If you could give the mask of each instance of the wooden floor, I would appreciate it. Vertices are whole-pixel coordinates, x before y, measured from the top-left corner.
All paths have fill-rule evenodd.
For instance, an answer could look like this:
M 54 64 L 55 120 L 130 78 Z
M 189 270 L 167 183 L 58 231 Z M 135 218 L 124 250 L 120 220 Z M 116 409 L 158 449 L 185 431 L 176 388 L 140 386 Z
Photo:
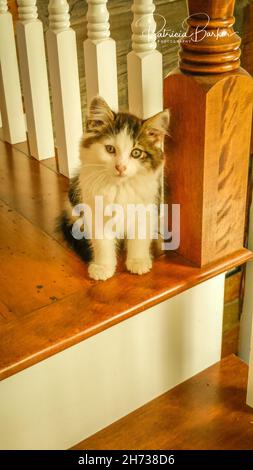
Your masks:
M 68 185 L 67 179 L 57 174 L 55 166 L 51 160 L 40 163 L 26 155 L 26 144 L 20 144 L 15 148 L 0 141 L 0 267 L 0 379 L 5 378 L 142 311 L 232 267 L 243 263 L 252 257 L 252 253 L 244 249 L 202 269 L 197 268 L 174 253 L 162 257 L 155 262 L 151 273 L 139 277 L 128 273 L 123 269 L 119 269 L 115 277 L 103 283 L 90 280 L 87 276 L 87 267 L 76 255 L 67 248 L 60 235 L 55 231 L 55 220 L 62 207 L 64 194 Z M 124 285 L 124 296 L 121 294 Z
M 74 449 L 82 450 L 147 449 L 153 449 L 157 450 L 168 449 L 178 450 L 195 449 L 219 449 L 224 450 L 253 449 L 253 410 L 245 404 L 248 367 L 234 355 L 227 357 L 220 362 L 154 400 L 91 437 L 78 444 Z

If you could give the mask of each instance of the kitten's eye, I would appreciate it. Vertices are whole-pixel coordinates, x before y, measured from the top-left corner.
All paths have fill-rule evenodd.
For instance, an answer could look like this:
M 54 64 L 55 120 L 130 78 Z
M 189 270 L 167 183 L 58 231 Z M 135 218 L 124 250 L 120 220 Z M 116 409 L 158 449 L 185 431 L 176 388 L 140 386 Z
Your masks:
M 142 150 L 141 150 L 137 148 L 136 148 L 132 150 L 131 155 L 133 158 L 139 158 L 142 154 L 143 153 Z
M 117 153 L 116 152 L 116 150 L 114 146 L 110 145 L 105 145 L 105 147 L 108 153 L 113 154 Z

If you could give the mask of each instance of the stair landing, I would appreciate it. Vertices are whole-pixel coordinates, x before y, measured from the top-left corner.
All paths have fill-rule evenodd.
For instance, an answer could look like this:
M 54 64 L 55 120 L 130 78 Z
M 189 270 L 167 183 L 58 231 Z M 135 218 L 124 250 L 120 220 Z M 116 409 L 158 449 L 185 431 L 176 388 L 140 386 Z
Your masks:
M 166 449 L 181 450 L 253 450 L 253 410 L 245 404 L 248 368 L 238 357 L 231 355 L 214 365 L 118 421 L 75 446 L 74 450 L 137 450 L 162 450 Z

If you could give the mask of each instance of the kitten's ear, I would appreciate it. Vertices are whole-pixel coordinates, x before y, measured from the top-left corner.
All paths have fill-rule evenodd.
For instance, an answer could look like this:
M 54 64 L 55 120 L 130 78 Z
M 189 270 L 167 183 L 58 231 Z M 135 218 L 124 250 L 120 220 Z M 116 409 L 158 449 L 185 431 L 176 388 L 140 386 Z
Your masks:
M 170 113 L 168 109 L 165 109 L 165 110 L 148 119 L 144 121 L 143 126 L 143 128 L 145 132 L 154 142 L 159 144 L 163 142 L 164 136 L 168 134 L 168 129 L 170 118 Z
M 113 112 L 109 106 L 103 98 L 97 95 L 91 102 L 88 114 L 86 128 L 90 131 L 100 131 L 103 127 L 107 126 L 113 121 L 115 116 Z

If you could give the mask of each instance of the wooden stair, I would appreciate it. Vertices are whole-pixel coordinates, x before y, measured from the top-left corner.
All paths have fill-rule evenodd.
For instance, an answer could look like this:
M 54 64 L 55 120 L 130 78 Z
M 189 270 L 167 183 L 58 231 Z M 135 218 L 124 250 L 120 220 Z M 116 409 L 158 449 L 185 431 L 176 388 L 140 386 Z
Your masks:
M 135 449 L 144 450 L 153 449 L 157 450 L 168 449 L 208 449 L 212 450 L 217 449 L 224 450 L 253 449 L 253 410 L 245 404 L 248 366 L 235 356 L 231 354 L 221 361 L 140 408 L 75 446 L 73 450 L 114 450 Z
M 0 285 L 0 380 L 6 378 L 118 323 L 144 310 L 176 295 L 235 266 L 241 265 L 252 258 L 252 253 L 244 248 L 205 267 L 198 268 L 177 254 L 171 252 L 155 261 L 153 271 L 142 277 L 133 276 L 120 267 L 116 275 L 104 283 L 95 282 L 88 278 L 86 265 L 67 247 L 60 234 L 55 231 L 56 219 L 63 207 L 64 199 L 63 194 L 67 191 L 68 183 L 67 179 L 57 173 L 54 159 L 45 160 L 41 163 L 27 156 L 28 149 L 26 143 L 13 146 L 0 141 L 0 173 L 1 177 L 0 194 L 0 260 L 1 264 Z M 124 285 L 124 297 L 121 293 Z

